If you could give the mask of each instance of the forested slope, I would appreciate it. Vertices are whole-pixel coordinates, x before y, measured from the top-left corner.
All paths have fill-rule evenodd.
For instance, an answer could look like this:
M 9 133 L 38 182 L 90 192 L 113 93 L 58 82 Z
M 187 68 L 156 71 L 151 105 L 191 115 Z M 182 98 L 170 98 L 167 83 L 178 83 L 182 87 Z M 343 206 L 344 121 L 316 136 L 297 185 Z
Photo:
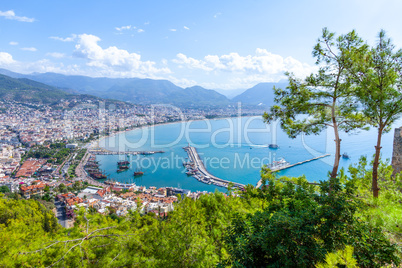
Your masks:
M 0 266 L 10 267 L 14 266 L 95 267 L 212 267 L 219 265 L 223 267 L 312 267 L 321 263 L 325 268 L 326 257 L 331 256 L 332 260 L 342 260 L 341 256 L 348 255 L 349 261 L 357 262 L 359 267 L 381 267 L 387 264 L 399 265 L 401 226 L 395 223 L 401 219 L 401 194 L 398 189 L 401 185 L 401 176 L 391 177 L 392 168 L 382 163 L 380 169 L 383 193 L 375 202 L 370 195 L 370 185 L 366 184 L 371 172 L 363 158 L 359 166 L 350 167 L 351 178 L 345 177 L 343 170 L 330 191 L 328 182 L 321 182 L 318 186 L 309 184 L 305 178 L 276 178 L 266 171 L 262 172 L 267 184 L 261 190 L 247 185 L 247 190 L 235 196 L 218 193 L 204 195 L 197 200 L 184 198 L 175 205 L 175 210 L 166 219 L 157 218 L 154 214 L 142 215 L 134 211 L 129 216 L 119 218 L 112 214 L 103 215 L 80 209 L 74 228 L 64 229 L 57 224 L 53 215 L 35 200 L 17 200 L 2 195 L 0 202 Z

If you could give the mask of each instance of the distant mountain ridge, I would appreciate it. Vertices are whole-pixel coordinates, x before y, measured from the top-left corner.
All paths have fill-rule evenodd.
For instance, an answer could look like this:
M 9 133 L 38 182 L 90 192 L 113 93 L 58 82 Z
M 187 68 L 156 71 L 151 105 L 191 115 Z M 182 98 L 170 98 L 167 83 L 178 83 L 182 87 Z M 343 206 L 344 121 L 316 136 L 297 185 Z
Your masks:
M 285 88 L 289 84 L 285 82 L 280 82 L 276 83 L 260 83 L 237 96 L 231 100 L 235 102 L 240 102 L 249 104 L 262 106 L 269 107 L 275 104 L 274 99 L 274 94 L 273 87 Z
M 272 86 L 279 83 L 261 83 L 247 90 L 236 90 L 236 92 L 244 92 L 231 100 L 224 95 L 214 90 L 204 88 L 200 86 L 196 86 L 187 88 L 182 88 L 167 80 L 163 80 L 132 78 L 107 78 L 103 77 L 97 78 L 75 75 L 71 76 L 54 73 L 44 73 L 22 74 L 12 72 L 4 69 L 0 69 L 0 73 L 16 78 L 26 78 L 52 86 L 69 93 L 74 94 L 89 94 L 108 99 L 108 98 L 130 102 L 134 104 L 156 104 L 158 103 L 171 104 L 182 107 L 213 107 L 233 105 L 239 101 L 247 105 L 271 106 L 273 102 L 273 97 Z
M 69 94 L 59 89 L 31 80 L 24 78 L 14 78 L 4 75 L 0 75 L 0 97 L 2 100 L 24 102 L 39 103 L 37 104 L 46 103 L 51 103 L 67 97 L 69 96 Z
M 55 87 L 51 86 L 32 80 L 25 78 L 13 78 L 9 76 L 0 74 L 0 99 L 7 101 L 13 101 L 26 103 L 41 104 L 55 104 L 60 103 L 61 100 L 93 101 L 97 101 L 102 100 L 101 98 L 85 94 L 72 94 L 64 91 Z M 107 100 L 107 102 L 111 102 L 115 103 L 124 104 L 119 101 L 117 102 L 113 100 Z

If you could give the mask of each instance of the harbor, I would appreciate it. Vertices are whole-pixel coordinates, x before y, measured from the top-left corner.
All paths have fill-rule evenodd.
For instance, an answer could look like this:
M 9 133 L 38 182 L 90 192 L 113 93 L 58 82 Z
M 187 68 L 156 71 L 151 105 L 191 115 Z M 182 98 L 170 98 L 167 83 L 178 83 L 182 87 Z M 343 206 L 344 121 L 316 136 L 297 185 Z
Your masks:
M 108 177 L 103 170 L 100 169 L 98 161 L 96 161 L 96 157 L 94 155 L 90 154 L 89 153 L 89 157 L 84 166 L 84 171 L 93 179 L 97 180 L 101 179 L 105 179 Z
M 199 156 L 199 155 L 195 148 L 196 147 L 188 146 L 183 148 L 187 153 L 189 158 L 189 162 L 183 163 L 187 170 L 187 175 L 192 176 L 201 182 L 207 184 L 212 184 L 221 187 L 228 187 L 229 183 L 233 183 L 234 187 L 242 189 L 246 186 L 239 183 L 233 182 L 219 178 L 215 176 L 208 172 Z

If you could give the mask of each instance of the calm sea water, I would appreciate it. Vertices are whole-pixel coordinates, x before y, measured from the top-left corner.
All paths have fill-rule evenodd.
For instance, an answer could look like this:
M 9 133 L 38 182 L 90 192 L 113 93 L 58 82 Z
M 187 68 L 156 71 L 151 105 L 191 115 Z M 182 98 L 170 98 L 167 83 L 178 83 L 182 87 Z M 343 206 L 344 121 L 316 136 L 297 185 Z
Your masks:
M 295 139 L 291 139 L 282 131 L 277 123 L 268 125 L 263 122 L 261 117 L 244 117 L 226 119 L 195 121 L 146 127 L 123 133 L 103 140 L 99 145 L 110 150 L 135 151 L 150 151 L 163 150 L 165 153 L 141 156 L 107 155 L 97 156 L 102 168 L 112 179 L 123 182 L 134 182 L 138 185 L 162 187 L 171 186 L 197 191 L 213 191 L 217 189 L 221 191 L 226 189 L 198 182 L 195 178 L 186 176 L 182 162 L 187 160 L 187 155 L 183 148 L 189 144 L 196 147 L 208 170 L 214 175 L 221 178 L 236 182 L 255 185 L 260 177 L 261 166 L 283 158 L 290 163 L 294 163 L 330 153 L 328 157 L 297 166 L 281 171 L 278 175 L 295 176 L 305 175 L 309 181 L 326 180 L 334 160 L 335 145 L 332 129 L 313 136 L 300 136 Z M 376 141 L 376 128 L 354 134 L 341 133 L 341 151 L 349 153 L 350 159 L 341 159 L 340 166 L 346 168 L 350 165 L 357 162 L 361 154 L 370 157 L 374 154 L 374 145 Z M 393 131 L 383 135 L 382 144 L 382 158 L 392 158 Z M 131 162 L 130 169 L 117 174 L 117 161 L 127 159 Z M 138 169 L 145 171 L 144 176 L 134 179 L 133 172 Z M 269 149 L 268 144 L 279 144 L 279 149 Z M 395 124 L 396 128 L 402 125 L 402 120 Z

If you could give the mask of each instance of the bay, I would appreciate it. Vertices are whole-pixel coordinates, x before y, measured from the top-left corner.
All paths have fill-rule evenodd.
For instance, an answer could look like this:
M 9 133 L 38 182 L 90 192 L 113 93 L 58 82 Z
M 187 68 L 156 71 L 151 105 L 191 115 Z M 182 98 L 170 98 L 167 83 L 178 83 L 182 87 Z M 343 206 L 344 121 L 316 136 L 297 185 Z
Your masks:
M 260 177 L 261 166 L 283 158 L 291 164 L 329 153 L 330 156 L 278 172 L 278 176 L 298 176 L 305 175 L 309 181 L 326 180 L 334 160 L 335 145 L 332 128 L 317 135 L 307 136 L 302 135 L 294 139 L 290 139 L 280 128 L 277 122 L 270 125 L 265 124 L 261 117 L 239 117 L 211 120 L 192 121 L 159 125 L 140 128 L 103 139 L 100 143 L 101 147 L 114 151 L 153 151 L 164 150 L 162 154 L 128 156 L 130 163 L 130 169 L 124 172 L 116 173 L 117 161 L 127 159 L 126 155 L 97 155 L 101 167 L 113 180 L 130 183 L 134 182 L 138 185 L 162 187 L 177 187 L 194 191 L 225 191 L 225 189 L 212 185 L 203 184 L 192 177 L 187 176 L 182 163 L 187 160 L 187 155 L 183 148 L 189 144 L 196 147 L 208 170 L 214 175 L 220 178 L 244 184 L 256 184 Z M 365 155 L 370 158 L 374 153 L 374 147 L 377 133 L 375 129 L 352 134 L 341 133 L 341 150 L 348 153 L 350 159 L 341 158 L 340 167 L 346 168 L 353 163 L 357 163 L 360 156 Z M 384 134 L 382 140 L 382 159 L 391 158 L 394 130 Z M 137 168 L 145 172 L 142 177 L 134 178 L 133 173 Z M 279 144 L 279 149 L 268 148 L 268 144 Z M 402 124 L 401 120 L 394 124 L 396 128 Z

